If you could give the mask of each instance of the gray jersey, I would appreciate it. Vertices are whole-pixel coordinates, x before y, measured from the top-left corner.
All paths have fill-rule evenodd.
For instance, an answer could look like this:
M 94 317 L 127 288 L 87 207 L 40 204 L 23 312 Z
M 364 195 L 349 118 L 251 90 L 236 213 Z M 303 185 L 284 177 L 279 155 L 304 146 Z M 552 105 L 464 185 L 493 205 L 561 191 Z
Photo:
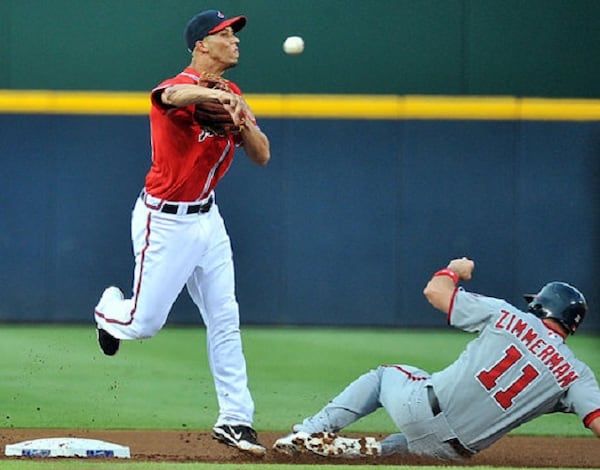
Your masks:
M 447 420 L 462 442 L 474 450 L 482 450 L 518 426 L 543 414 L 554 412 L 576 413 L 585 424 L 600 410 L 600 389 L 591 369 L 576 358 L 560 336 L 549 329 L 534 315 L 520 311 L 505 301 L 470 293 L 460 289 L 456 294 L 448 319 L 450 325 L 469 332 L 479 332 L 479 336 L 470 343 L 458 359 L 444 370 L 433 374 L 431 380 Z

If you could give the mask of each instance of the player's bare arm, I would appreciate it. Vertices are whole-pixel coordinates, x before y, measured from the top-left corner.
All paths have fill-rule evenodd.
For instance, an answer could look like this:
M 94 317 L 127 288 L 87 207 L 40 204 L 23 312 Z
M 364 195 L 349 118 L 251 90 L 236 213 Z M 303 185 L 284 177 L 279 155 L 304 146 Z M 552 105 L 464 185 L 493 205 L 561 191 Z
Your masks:
M 231 114 L 233 123 L 241 128 L 241 135 L 243 139 L 245 152 L 252 162 L 261 166 L 266 165 L 270 159 L 270 144 L 268 138 L 254 123 L 254 115 L 242 96 L 212 88 L 202 87 L 190 84 L 179 84 L 166 88 L 161 95 L 161 102 L 167 106 L 182 107 L 207 101 L 214 100 L 223 104 L 225 109 Z
M 264 133 L 250 120 L 246 120 L 245 124 L 241 129 L 241 135 L 243 139 L 245 152 L 250 160 L 257 165 L 263 166 L 267 164 L 270 159 L 270 144 L 268 139 Z
M 214 88 L 200 87 L 193 84 L 177 84 L 164 89 L 160 96 L 161 101 L 164 105 L 176 107 L 183 107 L 212 100 L 224 103 L 228 103 L 235 99 L 233 94 Z
M 467 281 L 471 279 L 474 268 L 474 262 L 466 257 L 451 260 L 446 269 L 436 272 L 430 280 L 424 290 L 424 295 L 433 307 L 447 314 L 449 311 L 451 303 L 456 287 L 457 281 L 462 280 Z
M 598 417 L 591 422 L 589 428 L 596 436 L 600 438 L 600 417 Z

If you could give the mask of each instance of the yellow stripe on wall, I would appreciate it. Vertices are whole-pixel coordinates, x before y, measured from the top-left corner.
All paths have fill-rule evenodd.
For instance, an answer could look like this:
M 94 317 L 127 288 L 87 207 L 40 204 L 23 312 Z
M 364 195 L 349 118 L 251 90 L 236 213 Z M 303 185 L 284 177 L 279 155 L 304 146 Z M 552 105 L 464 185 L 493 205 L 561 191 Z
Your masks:
M 404 119 L 493 120 L 548 120 L 571 121 L 600 121 L 600 100 L 521 98 L 506 96 L 473 97 L 469 96 L 368 95 L 318 95 L 248 94 L 246 99 L 257 116 L 269 118 L 340 119 L 383 119 L 400 120 Z M 80 114 L 147 115 L 150 106 L 149 93 L 140 92 L 59 91 L 37 90 L 0 90 L 0 113 Z
M 18 113 L 29 114 L 33 113 L 48 114 L 89 114 L 138 115 L 147 114 L 150 108 L 149 93 L 115 92 L 54 91 L 38 90 L 26 90 L 22 91 L 8 90 L 0 90 L 0 113 Z

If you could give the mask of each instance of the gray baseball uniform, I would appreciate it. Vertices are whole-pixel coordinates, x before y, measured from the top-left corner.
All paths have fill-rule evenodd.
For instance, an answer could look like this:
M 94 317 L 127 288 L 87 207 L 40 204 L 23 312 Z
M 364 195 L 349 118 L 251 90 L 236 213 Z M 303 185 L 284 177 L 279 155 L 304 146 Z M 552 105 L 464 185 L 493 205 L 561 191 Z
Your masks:
M 382 454 L 411 453 L 447 459 L 466 458 L 486 448 L 518 426 L 544 414 L 555 412 L 576 413 L 586 426 L 600 414 L 600 389 L 591 369 L 575 357 L 559 335 L 547 328 L 541 320 L 529 313 L 522 312 L 503 300 L 478 295 L 458 289 L 448 316 L 448 324 L 466 331 L 479 333 L 455 362 L 443 370 L 431 375 L 421 369 L 404 365 L 382 366 L 361 376 L 315 415 L 294 426 L 294 432 L 336 432 L 383 406 L 402 433 L 392 435 L 382 441 Z

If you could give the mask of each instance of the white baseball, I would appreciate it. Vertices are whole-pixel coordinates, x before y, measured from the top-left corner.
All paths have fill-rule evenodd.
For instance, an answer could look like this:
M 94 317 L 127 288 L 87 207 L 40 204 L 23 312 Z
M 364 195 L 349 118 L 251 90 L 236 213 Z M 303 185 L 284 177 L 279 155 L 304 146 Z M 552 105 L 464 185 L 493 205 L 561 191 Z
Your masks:
M 302 38 L 298 36 L 290 36 L 284 41 L 283 45 L 283 49 L 286 54 L 292 55 L 296 55 L 302 53 L 304 49 L 304 42 Z

